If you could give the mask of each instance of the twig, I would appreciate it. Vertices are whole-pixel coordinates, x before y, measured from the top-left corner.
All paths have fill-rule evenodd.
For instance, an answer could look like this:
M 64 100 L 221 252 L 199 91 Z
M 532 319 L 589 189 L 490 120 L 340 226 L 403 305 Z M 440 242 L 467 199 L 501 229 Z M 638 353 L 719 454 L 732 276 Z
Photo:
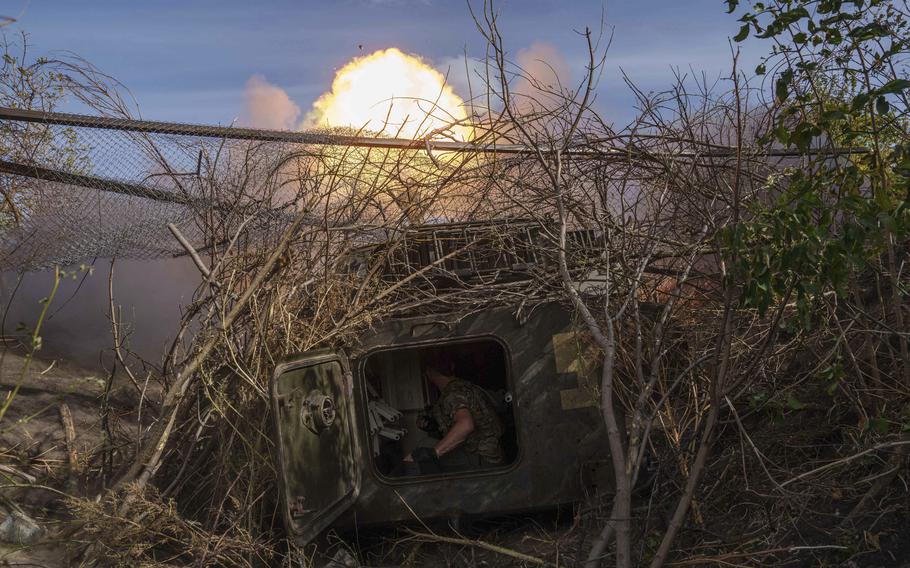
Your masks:
M 901 469 L 902 462 L 906 459 L 908 440 L 902 440 L 903 443 L 891 457 L 889 461 L 890 468 L 883 473 L 874 476 L 875 482 L 857 504 L 853 508 L 841 523 L 842 527 L 868 509 L 882 491 L 888 487 Z
M 792 554 L 798 552 L 810 550 L 847 550 L 849 547 L 838 545 L 818 545 L 816 546 L 799 546 L 785 547 L 752 552 L 733 553 L 720 555 L 713 557 L 703 557 L 691 558 L 686 560 L 667 563 L 667 566 L 689 566 L 693 565 L 702 566 L 708 565 L 731 559 L 737 558 L 784 553 Z
M 879 444 L 873 447 L 852 455 L 845 458 L 839 459 L 819 467 L 803 473 L 795 477 L 780 484 L 782 488 L 792 483 L 835 467 L 849 463 L 861 457 L 873 452 L 884 449 L 895 447 L 910 445 L 910 440 L 902 440 L 900 441 L 895 441 Z
M 729 397 L 725 395 L 724 399 L 731 411 L 740 431 L 752 449 L 758 460 L 761 467 L 771 482 L 780 489 L 782 487 L 772 475 L 765 464 L 763 455 L 756 446 L 743 425 L 736 409 Z
M 189 255 L 198 269 L 207 281 L 210 278 L 211 272 L 200 257 L 198 253 L 192 245 L 173 223 L 168 223 L 167 227 L 180 244 L 186 251 Z
M 191 380 L 213 350 L 222 336 L 216 334 L 209 337 L 192 359 L 180 369 L 175 381 L 166 394 L 162 407 L 162 417 L 149 437 L 152 444 L 137 458 L 131 468 L 118 481 L 114 488 L 118 489 L 135 479 L 139 490 L 143 489 L 157 469 L 171 433 L 174 427 L 180 403 L 189 386 Z M 285 230 L 281 240 L 255 275 L 244 293 L 230 311 L 219 323 L 220 331 L 227 331 L 239 315 L 247 306 L 248 301 L 270 274 L 281 256 L 290 244 L 297 231 L 308 215 L 308 210 L 300 211 L 294 221 Z M 131 504 L 131 499 L 125 499 L 120 508 L 120 514 L 125 515 Z
M 76 448 L 76 436 L 74 424 L 71 412 L 66 402 L 60 404 L 59 410 L 60 418 L 64 428 L 65 441 L 68 455 L 70 473 L 74 475 L 78 475 L 81 469 L 78 460 L 78 454 Z
M 475 547 L 502 555 L 511 557 L 529 563 L 542 566 L 551 566 L 551 564 L 542 559 L 510 549 L 479 540 L 458 538 L 418 532 L 410 529 L 405 529 L 407 533 L 416 538 L 432 542 L 440 542 L 450 544 Z
M 33 484 L 37 481 L 36 477 L 32 476 L 10 466 L 4 465 L 0 465 L 0 472 L 9 475 L 16 476 L 23 479 L 29 483 Z

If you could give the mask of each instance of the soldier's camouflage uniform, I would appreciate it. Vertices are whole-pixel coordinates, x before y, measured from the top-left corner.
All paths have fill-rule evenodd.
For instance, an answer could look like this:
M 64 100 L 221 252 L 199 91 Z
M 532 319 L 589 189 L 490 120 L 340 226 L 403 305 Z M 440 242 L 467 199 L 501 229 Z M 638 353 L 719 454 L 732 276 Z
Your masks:
M 456 378 L 446 385 L 432 409 L 433 416 L 441 428 L 443 436 L 449 430 L 454 422 L 455 412 L 463 407 L 469 410 L 474 423 L 474 429 L 463 443 L 464 450 L 467 454 L 479 457 L 486 463 L 492 465 L 499 465 L 505 462 L 500 440 L 503 433 L 503 428 L 489 394 L 480 387 L 468 381 Z

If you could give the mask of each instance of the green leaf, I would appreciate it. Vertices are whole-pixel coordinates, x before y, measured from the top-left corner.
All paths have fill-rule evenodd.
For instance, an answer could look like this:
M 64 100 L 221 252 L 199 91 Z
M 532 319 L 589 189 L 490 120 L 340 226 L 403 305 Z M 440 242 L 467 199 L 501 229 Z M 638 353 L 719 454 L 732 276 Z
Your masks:
M 854 97 L 851 103 L 851 110 L 854 112 L 860 111 L 869 101 L 872 95 L 869 93 L 862 93 Z
M 905 154 L 900 161 L 899 161 L 893 166 L 896 173 L 904 177 L 910 177 L 910 155 Z
M 806 404 L 803 403 L 797 399 L 793 392 L 789 393 L 787 398 L 786 403 L 789 408 L 793 410 L 801 410 L 806 408 Z
M 833 28 L 826 30 L 826 40 L 833 45 L 837 45 L 841 43 L 843 39 L 842 35 L 839 30 Z
M 774 136 L 782 143 L 786 145 L 790 144 L 790 133 L 786 125 L 783 121 L 780 121 L 774 131 Z
M 750 28 L 749 24 L 745 24 L 741 26 L 741 27 L 737 35 L 733 39 L 737 42 L 741 42 L 747 38 L 749 34 L 749 30 Z
M 880 23 L 874 22 L 863 26 L 853 29 L 847 34 L 857 42 L 860 42 L 885 36 L 888 34 L 888 29 Z
M 884 96 L 879 96 L 876 100 L 876 111 L 880 114 L 886 114 L 889 109 L 889 104 Z
M 804 152 L 808 150 L 811 144 L 812 136 L 810 130 L 805 128 L 802 128 L 795 130 L 791 139 L 798 149 Z
M 826 111 L 822 113 L 822 121 L 836 121 L 843 120 L 847 118 L 847 114 L 843 110 L 839 109 L 832 109 Z
M 834 13 L 840 11 L 841 3 L 843 3 L 839 0 L 823 0 L 818 4 L 817 12 L 823 14 L 830 13 Z
M 874 417 L 869 420 L 869 427 L 879 433 L 884 433 L 888 431 L 890 424 L 888 420 L 882 417 Z
M 789 25 L 803 18 L 811 17 L 809 13 L 804 7 L 801 6 L 794 9 L 782 13 L 778 16 L 777 23 L 783 26 Z
M 898 93 L 909 88 L 910 88 L 910 80 L 900 79 L 894 79 L 875 90 L 876 93 L 881 95 Z
M 737 8 L 739 1 L 740 0 L 725 0 L 726 3 L 728 7 L 727 9 L 727 13 L 729 14 L 733 12 Z
M 765 64 L 760 64 L 756 67 L 755 71 L 755 75 L 764 75 L 766 72 L 766 68 Z
M 792 80 L 793 74 L 792 70 L 788 69 L 781 73 L 776 82 L 775 91 L 776 98 L 781 102 L 785 101 L 788 96 L 788 88 Z

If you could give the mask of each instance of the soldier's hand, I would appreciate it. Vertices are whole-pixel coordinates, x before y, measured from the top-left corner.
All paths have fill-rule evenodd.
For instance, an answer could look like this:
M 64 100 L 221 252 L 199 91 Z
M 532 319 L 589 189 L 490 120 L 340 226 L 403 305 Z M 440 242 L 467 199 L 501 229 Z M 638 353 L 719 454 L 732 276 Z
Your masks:
M 425 414 L 417 416 L 416 424 L 419 429 L 429 434 L 435 438 L 441 438 L 440 426 L 436 420 L 430 415 Z
M 439 457 L 434 448 L 428 447 L 417 447 L 409 455 L 414 462 L 418 465 L 421 474 L 431 474 L 442 472 L 438 459 Z
M 430 447 L 416 447 L 409 455 L 412 459 L 412 461 L 436 461 L 439 457 L 435 449 Z

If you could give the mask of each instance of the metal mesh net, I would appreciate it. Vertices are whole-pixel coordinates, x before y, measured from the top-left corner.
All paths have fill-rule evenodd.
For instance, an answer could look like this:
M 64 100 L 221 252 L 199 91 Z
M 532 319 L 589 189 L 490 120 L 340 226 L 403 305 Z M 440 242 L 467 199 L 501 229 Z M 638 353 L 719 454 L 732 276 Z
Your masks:
M 0 188 L 3 192 L 4 204 L 0 218 L 0 262 L 5 268 L 36 269 L 54 265 L 70 265 L 101 257 L 151 258 L 179 255 L 183 250 L 168 229 L 168 224 L 174 224 L 191 242 L 200 243 L 200 236 L 194 220 L 194 207 L 211 201 L 211 196 L 203 195 L 198 173 L 200 156 L 218 146 L 220 140 L 210 137 L 127 130 L 130 121 L 105 120 L 100 126 L 89 121 L 81 125 L 77 119 L 55 122 L 32 122 L 34 116 L 14 116 L 0 120 Z M 60 117 L 45 115 L 50 121 Z
M 452 273 L 512 270 L 538 261 L 529 257 L 541 231 L 515 223 L 528 207 L 511 190 L 495 203 L 487 189 L 503 177 L 491 174 L 492 169 L 525 179 L 535 175 L 521 159 L 522 147 L 497 145 L 495 159 L 471 157 L 491 150 L 454 142 L 363 137 L 340 133 L 273 131 L 130 120 L 0 108 L 0 265 L 5 269 L 26 270 L 72 265 L 106 257 L 148 259 L 186 255 L 188 247 L 203 252 L 209 247 L 218 247 L 242 235 L 243 246 L 269 247 L 301 211 L 312 212 L 312 224 L 333 231 L 343 229 L 357 246 L 386 241 L 392 234 L 406 228 L 407 244 L 388 258 L 391 272 L 400 273 L 441 259 Z M 508 259 L 487 257 L 477 251 L 496 241 L 498 253 L 509 250 Z M 459 156 L 448 162 L 439 156 Z
M 3 202 L 0 212 L 0 265 L 7 269 L 38 269 L 54 265 L 72 265 L 99 257 L 146 259 L 186 254 L 167 225 L 173 225 L 194 247 L 204 246 L 206 236 L 198 221 L 207 218 L 210 223 L 220 210 L 234 209 L 239 202 L 255 203 L 255 215 L 243 219 L 245 239 L 268 239 L 289 222 L 294 206 L 276 199 L 275 186 L 260 195 L 250 195 L 249 186 L 237 178 L 271 171 L 289 155 L 306 153 L 305 149 L 324 144 L 341 145 L 348 143 L 390 149 L 413 145 L 422 148 L 423 142 L 370 139 L 302 132 L 286 132 L 200 126 L 0 109 L 0 186 Z M 240 216 L 222 216 L 236 223 Z M 280 184 L 280 178 L 267 183 Z

